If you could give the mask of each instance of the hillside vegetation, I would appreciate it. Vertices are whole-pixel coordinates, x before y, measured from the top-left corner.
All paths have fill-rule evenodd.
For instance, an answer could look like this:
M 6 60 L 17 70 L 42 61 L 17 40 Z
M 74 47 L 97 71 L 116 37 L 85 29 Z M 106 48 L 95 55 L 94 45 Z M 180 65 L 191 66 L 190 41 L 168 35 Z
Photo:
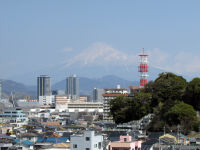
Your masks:
M 176 130 L 178 125 L 180 127 L 183 133 L 187 133 L 192 130 L 196 130 L 197 132 L 200 123 L 197 118 L 196 111 L 200 111 L 200 78 L 194 78 L 192 81 L 188 82 L 181 76 L 176 75 L 168 72 L 169 73 L 161 73 L 155 81 L 151 81 L 139 92 L 135 94 L 134 98 L 131 98 L 123 96 L 118 97 L 115 99 L 110 101 L 110 115 L 112 115 L 116 123 L 122 123 L 130 121 L 139 119 L 146 115 L 150 113 L 154 113 L 155 115 L 148 129 L 150 131 L 163 131 L 164 126 L 167 131 Z

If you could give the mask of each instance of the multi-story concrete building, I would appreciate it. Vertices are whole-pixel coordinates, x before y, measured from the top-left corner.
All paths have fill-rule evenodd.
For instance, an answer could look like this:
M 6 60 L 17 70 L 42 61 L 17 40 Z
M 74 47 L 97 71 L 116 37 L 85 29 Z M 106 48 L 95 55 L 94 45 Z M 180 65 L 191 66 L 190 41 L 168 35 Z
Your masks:
M 70 138 L 71 139 L 70 144 L 70 150 L 103 150 L 103 135 L 96 135 L 94 131 L 85 131 L 83 135 L 71 135 Z
M 4 107 L 5 107 L 3 103 L 0 102 L 0 114 L 4 112 Z
M 102 93 L 103 95 L 104 91 L 103 89 L 94 88 L 93 91 L 93 102 L 103 102 L 103 98 Z
M 0 82 L 0 101 L 2 98 L 2 84 Z
M 69 77 L 67 77 L 66 82 L 66 93 L 69 99 L 74 100 L 78 100 L 79 98 L 79 78 L 76 77 L 76 75 L 72 75 Z
M 64 96 L 56 95 L 55 98 L 56 106 L 55 104 L 56 108 L 55 106 L 56 110 L 63 111 L 68 109 L 68 104 L 70 101 L 71 100 L 66 97 L 68 96 Z
M 42 106 L 55 107 L 55 96 L 53 95 L 49 95 L 51 96 L 39 96 L 39 105 Z
M 39 107 L 39 101 L 35 99 L 35 100 L 20 99 L 15 101 L 17 106 L 21 108 L 35 108 Z
M 5 122 L 7 121 L 15 123 L 16 122 L 21 122 L 25 121 L 26 117 L 26 115 L 22 112 L 24 111 L 20 109 L 10 108 L 9 109 L 5 109 L 3 114 L 0 114 L 0 122 Z
M 69 103 L 68 104 L 68 111 L 71 112 L 97 112 L 102 113 L 103 111 L 103 103 L 97 102 L 93 103 L 95 102 L 71 102 Z
M 120 88 L 120 85 L 118 85 L 117 88 L 104 89 L 103 99 L 104 103 L 103 101 L 103 120 L 106 122 L 113 122 L 113 120 L 111 116 L 109 116 L 110 108 L 109 104 L 110 100 L 111 100 L 121 95 L 129 96 L 128 95 L 128 90 L 125 88 Z
M 46 75 L 42 75 L 39 77 L 37 77 L 37 97 L 39 100 L 39 96 L 49 96 L 53 95 L 51 93 L 51 86 L 50 77 L 49 77 Z

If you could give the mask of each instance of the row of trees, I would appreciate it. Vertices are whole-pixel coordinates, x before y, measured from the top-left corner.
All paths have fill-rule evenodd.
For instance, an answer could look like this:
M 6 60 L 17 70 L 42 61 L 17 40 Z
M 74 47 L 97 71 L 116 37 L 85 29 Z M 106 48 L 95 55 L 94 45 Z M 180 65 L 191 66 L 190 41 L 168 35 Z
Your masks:
M 134 98 L 131 98 L 123 96 L 118 97 L 115 99 L 110 101 L 110 113 L 113 117 L 114 121 L 117 123 L 122 123 L 127 122 L 133 120 L 137 120 L 150 113 L 154 113 L 155 116 L 150 126 L 149 130 L 158 131 L 162 130 L 165 125 L 165 129 L 172 130 L 178 127 L 176 125 L 180 125 L 184 131 L 186 133 L 192 129 L 197 130 L 200 122 L 197 122 L 196 111 L 200 111 L 200 78 L 194 78 L 192 81 L 188 82 L 181 76 L 178 76 L 172 73 L 161 73 L 158 78 L 154 81 L 150 81 L 141 91 L 135 94 Z

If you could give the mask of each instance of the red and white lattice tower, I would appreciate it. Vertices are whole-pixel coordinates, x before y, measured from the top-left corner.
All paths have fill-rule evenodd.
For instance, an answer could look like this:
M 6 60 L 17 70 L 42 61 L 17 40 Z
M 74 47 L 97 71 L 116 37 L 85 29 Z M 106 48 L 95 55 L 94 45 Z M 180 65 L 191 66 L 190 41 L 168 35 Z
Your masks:
M 147 79 L 148 75 L 147 72 L 148 74 L 148 66 L 149 68 L 148 63 L 148 55 L 146 54 L 144 54 L 144 47 L 143 50 L 143 54 L 138 55 L 140 56 L 140 66 L 137 68 L 139 68 L 138 72 L 140 72 L 140 87 L 144 87 L 147 83 Z

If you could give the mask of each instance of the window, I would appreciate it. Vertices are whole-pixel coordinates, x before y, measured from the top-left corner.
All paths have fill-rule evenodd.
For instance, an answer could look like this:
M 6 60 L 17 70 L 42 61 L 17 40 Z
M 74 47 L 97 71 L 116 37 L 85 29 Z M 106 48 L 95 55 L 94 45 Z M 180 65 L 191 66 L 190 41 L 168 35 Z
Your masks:
M 101 149 L 101 142 L 98 143 L 98 148 Z
M 94 144 L 94 148 L 98 147 L 97 146 L 97 144 Z
M 86 139 L 85 137 L 86 141 L 90 141 L 90 137 L 86 137 Z
M 86 148 L 86 150 L 90 150 L 90 148 Z
M 77 148 L 77 144 L 73 144 L 73 148 Z
M 124 142 L 128 141 L 127 140 L 127 138 L 124 138 Z

